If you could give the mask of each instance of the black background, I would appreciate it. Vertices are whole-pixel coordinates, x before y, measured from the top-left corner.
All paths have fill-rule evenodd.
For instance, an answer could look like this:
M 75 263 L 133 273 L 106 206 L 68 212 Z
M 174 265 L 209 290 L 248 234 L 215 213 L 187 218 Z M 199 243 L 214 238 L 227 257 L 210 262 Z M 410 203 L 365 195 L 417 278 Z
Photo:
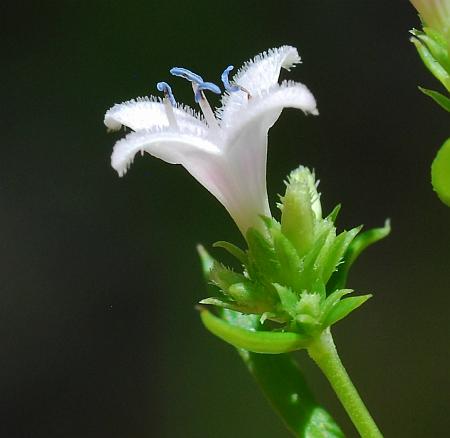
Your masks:
M 102 122 L 105 110 L 118 101 L 155 93 L 155 82 L 169 79 L 168 68 L 184 65 L 212 80 L 229 64 L 237 65 L 265 49 L 285 44 L 297 46 L 304 62 L 287 77 L 306 83 L 317 98 L 320 117 L 305 117 L 298 111 L 286 110 L 270 134 L 268 185 L 273 206 L 287 173 L 301 163 L 317 169 L 325 212 L 342 201 L 341 227 L 382 225 L 386 216 L 392 219 L 393 235 L 366 253 L 353 270 L 349 285 L 360 293 L 374 292 L 374 299 L 334 328 L 336 342 L 351 375 L 386 437 L 446 437 L 449 428 L 448 321 L 450 210 L 438 201 L 429 184 L 429 165 L 438 148 L 449 134 L 448 116 L 417 90 L 417 85 L 440 88 L 420 62 L 408 38 L 408 29 L 418 25 L 417 15 L 407 0 L 371 0 L 182 2 L 132 1 L 1 2 L 1 57 L 0 277 L 0 437 L 92 438 L 288 436 L 233 351 L 202 328 L 194 306 L 205 294 L 194 245 L 222 240 L 242 242 L 236 227 L 218 202 L 179 166 L 171 166 L 150 157 L 138 158 L 125 178 L 119 179 L 108 163 L 116 135 L 107 135 Z M 348 437 L 356 436 L 328 384 L 303 353 L 298 356 L 318 395 L 348 431 Z M 176 89 L 177 98 L 193 105 L 191 93 L 183 84 Z

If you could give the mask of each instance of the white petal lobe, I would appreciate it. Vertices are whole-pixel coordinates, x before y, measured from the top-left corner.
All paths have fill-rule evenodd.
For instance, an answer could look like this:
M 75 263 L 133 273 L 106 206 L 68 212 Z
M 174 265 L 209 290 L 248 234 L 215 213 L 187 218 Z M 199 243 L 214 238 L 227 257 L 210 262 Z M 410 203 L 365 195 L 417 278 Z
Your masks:
M 252 97 L 257 97 L 266 90 L 276 85 L 282 68 L 288 70 L 302 61 L 296 48 L 289 46 L 282 46 L 282 47 L 271 49 L 258 55 L 254 58 L 244 64 L 233 78 L 234 82 L 249 91 Z M 224 125 L 229 125 L 229 119 L 234 113 L 239 111 L 248 101 L 248 95 L 243 91 L 232 92 L 225 94 L 222 99 L 222 107 L 218 111 L 218 116 L 221 118 Z
M 150 97 L 139 98 L 115 105 L 106 112 L 104 122 L 108 129 L 113 130 L 119 130 L 123 125 L 135 131 L 143 129 L 151 129 L 157 127 L 166 127 L 170 125 L 167 116 L 165 107 L 160 98 Z M 197 113 L 190 108 L 183 105 L 178 105 L 173 109 L 178 125 L 184 125 L 189 124 L 204 127 L 206 126 Z
M 126 172 L 133 161 L 135 156 L 138 152 L 146 152 L 171 164 L 184 164 L 199 155 L 209 155 L 213 156 L 221 153 L 216 146 L 205 139 L 201 131 L 186 132 L 181 132 L 170 130 L 155 130 L 142 130 L 128 134 L 126 137 L 120 140 L 115 144 L 111 158 L 111 166 L 118 172 L 119 176 L 123 176 Z
M 241 111 L 234 113 L 230 123 L 230 128 L 228 131 L 228 142 L 232 143 L 234 137 L 251 125 L 259 120 L 261 129 L 266 132 L 275 122 L 278 118 L 283 108 L 294 108 L 302 110 L 306 114 L 318 115 L 315 98 L 305 85 L 295 82 L 285 81 L 280 85 L 276 85 L 258 97 L 250 99 L 241 109 Z

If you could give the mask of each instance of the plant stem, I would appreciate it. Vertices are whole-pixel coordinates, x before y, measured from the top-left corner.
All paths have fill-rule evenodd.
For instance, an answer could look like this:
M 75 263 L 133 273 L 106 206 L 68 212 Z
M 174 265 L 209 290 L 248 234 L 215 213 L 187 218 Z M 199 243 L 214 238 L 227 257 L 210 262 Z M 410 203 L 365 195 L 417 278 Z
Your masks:
M 382 438 L 382 435 L 363 402 L 346 371 L 338 355 L 329 327 L 312 343 L 308 349 L 309 355 L 316 363 L 328 379 L 335 392 L 362 438 Z

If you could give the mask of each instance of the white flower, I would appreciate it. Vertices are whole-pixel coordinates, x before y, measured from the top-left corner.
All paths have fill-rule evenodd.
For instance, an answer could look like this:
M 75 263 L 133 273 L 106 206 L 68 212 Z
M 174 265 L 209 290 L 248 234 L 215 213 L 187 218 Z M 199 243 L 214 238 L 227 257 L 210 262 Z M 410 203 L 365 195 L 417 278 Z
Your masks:
M 277 84 L 281 68 L 288 70 L 300 61 L 297 50 L 288 45 L 262 53 L 246 63 L 233 78 L 233 87 L 224 79 L 224 85 L 227 90 L 222 97 L 222 106 L 214 113 L 205 98 L 202 89 L 216 90 L 194 80 L 193 87 L 204 116 L 199 115 L 184 105 L 170 103 L 173 99 L 170 88 L 166 89 L 159 84 L 157 88 L 166 90 L 166 99 L 142 98 L 115 105 L 105 113 L 104 123 L 111 130 L 118 130 L 123 125 L 134 131 L 115 144 L 111 159 L 112 166 L 120 176 L 124 175 L 137 152 L 146 152 L 171 164 L 181 164 L 224 205 L 244 235 L 249 227 L 261 225 L 260 215 L 271 216 L 266 187 L 267 132 L 278 118 L 283 108 L 290 107 L 301 109 L 304 113 L 318 114 L 314 97 L 303 84 L 289 81 Z

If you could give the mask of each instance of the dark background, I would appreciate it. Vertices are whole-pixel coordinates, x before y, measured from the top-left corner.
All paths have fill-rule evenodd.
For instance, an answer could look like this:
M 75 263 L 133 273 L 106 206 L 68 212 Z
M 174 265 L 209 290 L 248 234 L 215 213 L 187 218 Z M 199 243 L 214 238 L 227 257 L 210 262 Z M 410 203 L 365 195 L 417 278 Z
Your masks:
M 229 64 L 238 65 L 266 48 L 287 44 L 297 46 L 304 62 L 288 78 L 306 83 L 317 99 L 321 117 L 304 117 L 299 111 L 287 110 L 270 133 L 268 185 L 273 206 L 285 175 L 300 163 L 313 167 L 319 175 L 325 212 L 342 201 L 341 227 L 382 225 L 386 217 L 392 218 L 393 234 L 364 255 L 353 270 L 349 285 L 360 293 L 374 292 L 374 299 L 334 328 L 336 342 L 350 374 L 387 437 L 440 437 L 449 434 L 449 359 L 448 339 L 450 210 L 440 203 L 430 188 L 429 166 L 436 150 L 450 133 L 447 115 L 417 90 L 417 85 L 440 88 L 420 63 L 407 32 L 419 21 L 407 0 L 286 1 L 67 1 L 1 2 L 1 70 L 0 249 L 0 436 L 7 438 L 54 438 L 231 437 L 288 437 L 281 422 L 272 412 L 232 348 L 203 330 L 194 306 L 205 294 L 194 245 L 222 240 L 243 242 L 236 228 L 219 203 L 179 166 L 171 166 L 150 157 L 138 158 L 125 178 L 119 179 L 108 163 L 116 136 L 106 134 L 102 115 L 114 103 L 155 92 L 155 82 L 169 79 L 168 69 L 175 65 L 186 66 L 212 80 Z M 323 377 L 302 352 L 298 358 L 315 391 L 347 430 L 349 438 L 356 435 Z M 193 105 L 189 87 L 177 81 L 176 98 Z

